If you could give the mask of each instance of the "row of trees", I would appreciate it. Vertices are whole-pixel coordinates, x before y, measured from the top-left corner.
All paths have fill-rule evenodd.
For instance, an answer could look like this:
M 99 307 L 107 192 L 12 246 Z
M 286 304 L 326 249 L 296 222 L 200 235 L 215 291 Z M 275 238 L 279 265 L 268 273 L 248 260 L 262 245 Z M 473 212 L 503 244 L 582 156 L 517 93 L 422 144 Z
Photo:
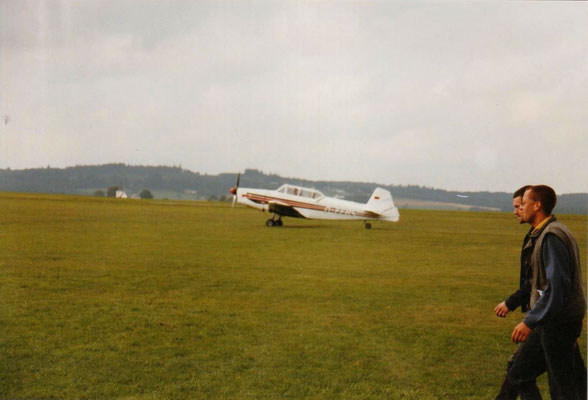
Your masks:
M 223 202 L 232 200 L 232 197 L 229 197 L 225 195 L 221 195 L 218 197 L 215 195 L 211 195 L 208 199 L 208 201 L 218 201 Z
M 17 170 L 0 169 L 0 191 L 15 192 L 77 194 L 93 193 L 98 188 L 107 187 L 114 182 L 134 193 L 140 193 L 141 188 L 150 188 L 161 193 L 174 193 L 197 192 L 199 199 L 219 200 L 237 181 L 237 173 L 224 173 L 216 175 L 201 174 L 184 169 L 180 166 L 173 167 L 157 166 L 130 166 L 123 164 L 107 164 L 95 166 L 79 166 L 62 169 L 52 168 Z M 452 203 L 462 203 L 477 207 L 491 207 L 510 212 L 512 208 L 512 193 L 500 192 L 458 192 L 413 185 L 386 185 L 367 182 L 347 182 L 315 181 L 277 176 L 253 169 L 246 169 L 240 176 L 240 182 L 243 187 L 256 187 L 264 189 L 274 189 L 285 183 L 315 188 L 329 196 L 339 196 L 352 201 L 366 202 L 376 186 L 381 186 L 391 191 L 395 199 L 408 199 Z M 588 213 L 588 193 L 575 193 L 558 195 L 557 213 L 584 214 Z M 102 190 L 96 194 L 107 196 L 107 190 Z M 457 196 L 458 194 L 467 195 L 467 199 Z M 227 200 L 231 200 L 231 196 L 227 196 Z
M 106 191 L 102 190 L 97 190 L 93 193 L 95 197 L 106 197 L 115 198 L 117 191 L 122 191 L 122 188 L 119 186 L 110 186 Z M 208 201 L 216 201 L 223 202 L 230 201 L 231 197 L 224 195 L 217 196 L 213 195 L 208 198 Z M 140 199 L 153 199 L 154 197 L 149 189 L 143 189 L 139 194 Z
M 116 195 L 117 191 L 122 191 L 122 188 L 119 186 L 110 186 L 105 193 L 103 190 L 99 190 L 95 191 L 94 196 L 99 197 L 109 197 L 113 198 L 117 196 Z M 150 190 L 148 189 L 144 189 L 139 193 L 139 197 L 142 199 L 152 199 L 154 198 Z

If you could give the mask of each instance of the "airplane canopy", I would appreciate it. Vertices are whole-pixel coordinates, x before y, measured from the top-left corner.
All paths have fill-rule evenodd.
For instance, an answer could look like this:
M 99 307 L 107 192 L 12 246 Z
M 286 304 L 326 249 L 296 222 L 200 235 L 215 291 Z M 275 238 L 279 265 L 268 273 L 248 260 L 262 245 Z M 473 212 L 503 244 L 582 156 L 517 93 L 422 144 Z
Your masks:
M 281 193 L 298 196 L 316 200 L 323 197 L 322 193 L 314 189 L 306 188 L 287 184 L 283 184 L 277 191 Z

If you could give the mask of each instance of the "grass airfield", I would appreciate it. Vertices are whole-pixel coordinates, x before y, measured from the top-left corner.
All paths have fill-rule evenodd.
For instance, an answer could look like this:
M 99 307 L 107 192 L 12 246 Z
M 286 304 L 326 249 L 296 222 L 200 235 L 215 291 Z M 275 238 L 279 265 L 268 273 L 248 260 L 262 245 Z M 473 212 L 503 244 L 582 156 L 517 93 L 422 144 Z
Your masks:
M 520 246 L 527 227 L 516 224 L 511 214 L 410 210 L 402 210 L 399 223 L 375 222 L 369 231 L 359 222 L 336 222 L 284 219 L 285 227 L 266 228 L 267 214 L 238 206 L 231 210 L 229 204 L 200 202 L 120 200 L 85 197 L 0 193 L 0 399 L 129 399 L 494 399 L 505 375 L 506 361 L 516 346 L 509 341 L 512 329 L 522 319 L 519 310 L 502 319 L 493 316 L 493 307 L 517 288 Z M 560 216 L 578 239 L 585 268 L 587 216 Z M 539 379 L 544 396 L 548 396 L 546 377 Z M 586 360 L 586 330 L 580 342 Z

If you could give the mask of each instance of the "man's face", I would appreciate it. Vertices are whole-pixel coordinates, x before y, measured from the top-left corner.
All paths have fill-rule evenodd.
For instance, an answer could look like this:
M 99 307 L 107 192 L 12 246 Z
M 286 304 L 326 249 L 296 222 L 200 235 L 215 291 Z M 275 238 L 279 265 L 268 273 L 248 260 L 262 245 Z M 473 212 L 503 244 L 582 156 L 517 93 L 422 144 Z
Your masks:
M 540 208 L 540 203 L 539 203 L 531 197 L 531 190 L 527 190 L 524 194 L 519 208 L 521 216 L 522 222 L 526 222 L 532 224 L 536 217 L 537 212 Z
M 522 200 L 522 196 L 518 196 L 518 197 L 513 198 L 513 207 L 514 213 L 517 219 L 520 224 L 522 224 L 526 221 L 523 221 L 521 208 L 520 208 Z

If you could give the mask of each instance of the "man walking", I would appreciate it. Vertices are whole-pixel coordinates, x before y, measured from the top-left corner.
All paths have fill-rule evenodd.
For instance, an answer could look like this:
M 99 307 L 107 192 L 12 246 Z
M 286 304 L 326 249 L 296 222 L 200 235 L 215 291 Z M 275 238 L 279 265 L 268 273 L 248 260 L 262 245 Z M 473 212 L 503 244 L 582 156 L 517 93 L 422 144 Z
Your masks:
M 563 224 L 559 223 L 551 213 L 556 203 L 556 195 L 552 188 L 544 185 L 532 186 L 525 191 L 521 204 L 522 220 L 531 224 L 533 228 L 522 250 L 522 255 L 530 253 L 530 308 L 523 321 L 516 326 L 511 336 L 513 342 L 522 344 L 508 373 L 507 379 L 523 400 L 542 399 L 535 382 L 536 378 L 547 370 L 549 380 L 551 399 L 573 400 L 586 398 L 586 371 L 582 360 L 578 358 L 577 339 L 581 332 L 586 306 L 582 285 L 582 273 L 579 251 L 575 238 Z M 582 369 L 583 378 L 578 378 Z M 583 383 L 577 380 L 583 379 Z
M 517 307 L 521 307 L 522 312 L 527 312 L 530 294 L 529 267 L 530 258 L 528 253 L 525 256 L 521 255 L 521 265 L 519 285 L 519 290 L 509 296 L 509 298 L 496 306 L 494 310 L 497 316 L 504 317 L 511 311 L 514 311 Z M 520 225 L 524 223 L 520 207 L 524 193 L 529 186 L 529 185 L 519 188 L 513 195 L 513 207 L 514 213 Z M 527 234 L 523 242 L 523 250 L 525 245 L 529 238 L 532 228 Z
M 528 251 L 523 251 L 520 260 L 520 269 L 519 290 L 510 295 L 507 299 L 496 306 L 494 311 L 497 316 L 504 318 L 510 312 L 521 306 L 521 312 L 526 312 L 529 308 L 530 292 L 531 288 L 530 277 L 530 258 L 531 253 Z M 520 207 L 524 193 L 531 186 L 527 185 L 518 189 L 513 195 L 513 211 L 519 224 L 525 224 Z M 518 397 L 518 393 L 506 376 L 499 393 L 495 400 L 513 400 Z M 520 344 L 507 362 L 507 372 L 509 371 L 520 349 Z M 531 228 L 524 238 L 523 245 L 523 250 L 530 237 L 533 228 Z

